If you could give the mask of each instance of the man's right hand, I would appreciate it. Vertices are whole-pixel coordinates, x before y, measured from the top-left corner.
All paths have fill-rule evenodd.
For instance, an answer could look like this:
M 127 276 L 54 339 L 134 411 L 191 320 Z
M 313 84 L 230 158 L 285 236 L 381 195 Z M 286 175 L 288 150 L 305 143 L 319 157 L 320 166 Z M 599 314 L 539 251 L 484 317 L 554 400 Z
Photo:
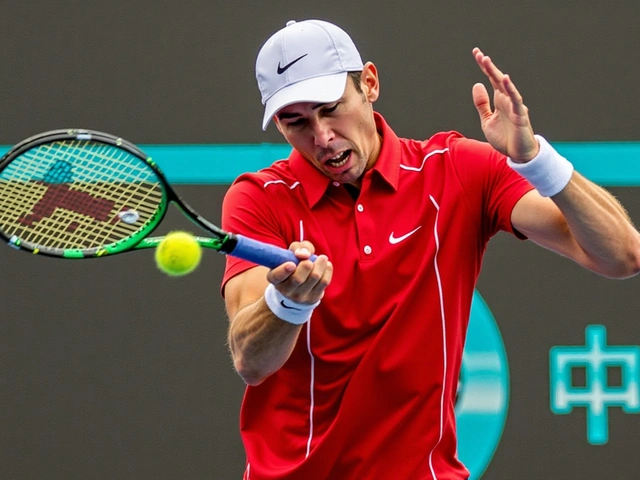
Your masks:
M 321 299 L 332 278 L 333 266 L 326 255 L 319 255 L 314 262 L 308 260 L 316 248 L 309 242 L 294 242 L 289 247 L 301 261 L 297 265 L 293 262 L 287 262 L 270 270 L 263 266 L 257 266 L 243 272 L 228 280 L 225 286 L 225 300 L 229 321 L 228 342 L 236 370 L 248 385 L 258 385 L 275 372 L 287 361 L 296 344 L 302 325 L 297 325 L 278 318 L 271 310 L 265 300 L 265 292 L 270 283 L 285 297 L 298 304 L 313 305 Z
M 333 273 L 333 266 L 326 255 L 319 255 L 314 262 L 308 260 L 311 255 L 315 253 L 315 247 L 308 241 L 294 242 L 289 247 L 300 261 L 298 265 L 291 262 L 287 262 L 269 271 L 267 275 L 267 280 L 274 285 L 281 294 L 297 303 L 308 304 L 313 304 L 322 299 L 325 290 L 331 281 Z

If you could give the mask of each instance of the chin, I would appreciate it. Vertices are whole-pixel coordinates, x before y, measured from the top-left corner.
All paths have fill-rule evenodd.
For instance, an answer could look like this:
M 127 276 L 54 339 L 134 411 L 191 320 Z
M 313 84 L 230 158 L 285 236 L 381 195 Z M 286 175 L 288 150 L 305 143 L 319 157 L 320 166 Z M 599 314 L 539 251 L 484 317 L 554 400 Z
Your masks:
M 364 169 L 361 169 L 356 166 L 348 169 L 342 173 L 336 174 L 335 172 L 325 171 L 325 175 L 329 177 L 332 181 L 337 182 L 344 184 L 350 183 L 354 184 L 359 181 L 364 173 Z
M 348 173 L 337 176 L 332 176 L 331 179 L 340 183 L 345 184 L 351 183 L 355 182 L 358 178 L 358 176 L 351 174 Z

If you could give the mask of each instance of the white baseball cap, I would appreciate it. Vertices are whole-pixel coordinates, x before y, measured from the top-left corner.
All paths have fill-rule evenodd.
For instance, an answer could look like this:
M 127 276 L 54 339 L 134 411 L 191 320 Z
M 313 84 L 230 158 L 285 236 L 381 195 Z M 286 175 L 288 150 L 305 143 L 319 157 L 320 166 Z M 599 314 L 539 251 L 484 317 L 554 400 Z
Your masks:
M 256 63 L 256 76 L 265 109 L 262 128 L 266 129 L 272 117 L 282 108 L 293 103 L 304 102 L 330 103 L 336 101 L 344 94 L 348 71 L 363 71 L 363 64 L 359 53 L 353 41 L 345 31 L 333 24 L 318 20 L 308 20 L 297 22 L 293 20 L 267 40 L 259 52 Z

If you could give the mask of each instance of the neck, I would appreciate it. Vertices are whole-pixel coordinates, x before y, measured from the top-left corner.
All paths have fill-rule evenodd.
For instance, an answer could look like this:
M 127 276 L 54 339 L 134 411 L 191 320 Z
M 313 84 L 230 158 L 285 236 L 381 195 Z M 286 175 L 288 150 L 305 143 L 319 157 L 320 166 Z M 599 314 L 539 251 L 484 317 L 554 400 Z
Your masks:
M 374 167 L 378 160 L 380 155 L 383 140 L 382 135 L 378 132 L 376 132 L 374 147 L 373 146 L 372 152 L 368 160 L 367 165 L 365 169 L 365 172 L 369 170 Z
M 359 190 L 361 190 L 362 180 L 367 171 L 374 167 L 377 162 L 380 155 L 383 140 L 382 135 L 378 132 L 376 132 L 374 147 L 370 156 L 364 171 L 362 175 L 354 181 L 349 184 L 351 185 Z

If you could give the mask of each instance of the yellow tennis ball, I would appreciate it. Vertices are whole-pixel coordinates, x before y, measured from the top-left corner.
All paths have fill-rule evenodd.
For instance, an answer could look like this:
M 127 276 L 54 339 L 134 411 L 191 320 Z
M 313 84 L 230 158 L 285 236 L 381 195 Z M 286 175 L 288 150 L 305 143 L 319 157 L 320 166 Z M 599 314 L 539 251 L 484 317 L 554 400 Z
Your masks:
M 170 276 L 181 276 L 189 274 L 196 269 L 200 262 L 202 253 L 201 248 L 194 236 L 187 232 L 181 231 L 173 231 L 166 235 L 156 248 L 155 255 L 156 264 L 159 269 Z

